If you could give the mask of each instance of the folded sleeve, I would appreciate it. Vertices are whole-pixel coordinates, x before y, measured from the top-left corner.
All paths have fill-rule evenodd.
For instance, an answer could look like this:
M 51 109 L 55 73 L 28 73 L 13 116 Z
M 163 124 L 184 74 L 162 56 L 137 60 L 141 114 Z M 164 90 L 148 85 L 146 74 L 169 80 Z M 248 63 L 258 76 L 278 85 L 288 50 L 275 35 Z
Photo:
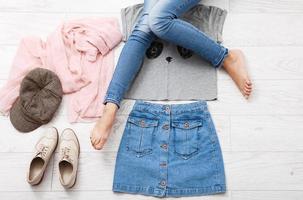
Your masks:
M 200 4 L 187 11 L 181 18 L 189 22 L 210 37 L 220 43 L 223 42 L 223 28 L 225 20 L 227 15 L 227 11 L 218 7 L 212 6 L 207 6 Z
M 123 8 L 121 10 L 122 31 L 122 35 L 123 35 L 122 41 L 126 42 L 131 34 L 140 15 L 141 15 L 143 8 L 143 4 L 141 3 L 142 4 L 137 4 Z

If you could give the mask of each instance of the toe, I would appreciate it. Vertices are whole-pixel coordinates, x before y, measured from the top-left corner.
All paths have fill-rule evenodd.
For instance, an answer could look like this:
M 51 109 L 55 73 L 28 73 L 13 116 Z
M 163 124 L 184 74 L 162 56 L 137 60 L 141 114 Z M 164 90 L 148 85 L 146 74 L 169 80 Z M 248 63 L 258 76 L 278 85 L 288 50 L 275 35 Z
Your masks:
M 246 85 L 251 86 L 252 84 L 253 83 L 249 80 L 246 80 L 245 84 L 246 82 Z
M 103 139 L 102 139 L 95 145 L 94 146 L 96 150 L 101 150 L 103 147 L 106 141 Z
M 246 94 L 246 91 L 243 89 L 241 90 L 240 90 L 243 96 L 247 95 Z
M 91 141 L 93 145 L 95 145 L 99 143 L 100 139 L 99 139 L 95 137 L 93 137 Z
M 251 91 L 251 89 L 244 87 L 243 86 L 242 93 L 245 97 L 246 96 L 250 95 Z
M 244 91 L 247 93 L 249 93 L 253 90 L 250 88 L 246 88 L 245 86 Z
M 98 144 L 93 147 L 97 150 L 101 150 L 103 146 L 99 144 Z
M 252 85 L 245 84 L 245 88 L 248 89 L 252 89 Z
M 247 92 L 246 95 L 247 97 L 250 96 L 251 92 Z

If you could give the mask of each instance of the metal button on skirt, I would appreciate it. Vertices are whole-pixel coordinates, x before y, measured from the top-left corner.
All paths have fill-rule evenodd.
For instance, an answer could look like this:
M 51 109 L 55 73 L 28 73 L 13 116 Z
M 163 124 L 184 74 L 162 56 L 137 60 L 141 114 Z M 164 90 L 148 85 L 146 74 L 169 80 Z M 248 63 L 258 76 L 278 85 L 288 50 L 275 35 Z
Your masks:
M 173 197 L 207 195 L 226 192 L 223 160 L 220 146 L 214 125 L 205 101 L 199 101 L 191 103 L 181 104 L 161 104 L 146 102 L 138 99 L 128 117 L 117 155 L 114 177 L 113 188 L 113 192 L 119 192 L 132 193 L 162 197 L 175 196 Z

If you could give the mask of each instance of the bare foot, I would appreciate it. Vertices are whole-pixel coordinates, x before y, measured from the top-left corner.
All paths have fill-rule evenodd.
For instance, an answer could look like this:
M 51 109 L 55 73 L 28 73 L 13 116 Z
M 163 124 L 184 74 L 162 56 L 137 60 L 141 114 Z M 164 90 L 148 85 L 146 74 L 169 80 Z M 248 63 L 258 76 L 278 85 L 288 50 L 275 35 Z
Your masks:
M 96 150 L 101 150 L 106 142 L 108 138 L 115 119 L 116 113 L 118 109 L 117 105 L 109 102 L 110 103 L 107 103 L 104 109 L 103 115 L 97 122 L 92 132 L 90 137 L 92 145 Z
M 236 84 L 240 91 L 247 100 L 250 95 L 252 90 L 252 84 L 247 71 L 244 56 L 241 50 L 229 50 L 228 56 L 225 59 L 223 63 L 223 67 L 234 81 Z

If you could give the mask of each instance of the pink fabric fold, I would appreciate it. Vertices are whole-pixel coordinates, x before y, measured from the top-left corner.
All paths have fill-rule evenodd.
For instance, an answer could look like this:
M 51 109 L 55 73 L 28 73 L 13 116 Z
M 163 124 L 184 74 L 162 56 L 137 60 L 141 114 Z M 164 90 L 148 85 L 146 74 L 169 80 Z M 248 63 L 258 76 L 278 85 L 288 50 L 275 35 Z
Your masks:
M 102 103 L 114 70 L 114 53 L 113 49 L 121 42 L 122 38 L 118 22 L 116 18 L 88 18 L 84 19 L 74 20 L 62 24 L 51 34 L 48 37 L 46 41 L 42 41 L 39 37 L 27 37 L 22 39 L 19 46 L 11 68 L 10 74 L 7 82 L 0 91 L 0 112 L 7 115 L 12 105 L 18 97 L 21 81 L 28 72 L 37 67 L 47 68 L 53 71 L 57 74 L 61 81 L 64 93 L 67 94 L 68 110 L 69 122 L 90 121 L 94 121 L 101 116 L 104 106 Z

